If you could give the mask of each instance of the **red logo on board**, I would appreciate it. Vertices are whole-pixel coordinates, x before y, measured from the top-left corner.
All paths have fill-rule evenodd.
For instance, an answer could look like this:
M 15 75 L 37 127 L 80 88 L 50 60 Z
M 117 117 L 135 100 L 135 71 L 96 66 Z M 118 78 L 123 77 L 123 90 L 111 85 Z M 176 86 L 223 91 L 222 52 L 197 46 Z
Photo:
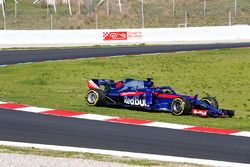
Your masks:
M 127 32 L 125 31 L 123 32 L 103 32 L 103 39 L 104 41 L 111 40 L 127 40 Z

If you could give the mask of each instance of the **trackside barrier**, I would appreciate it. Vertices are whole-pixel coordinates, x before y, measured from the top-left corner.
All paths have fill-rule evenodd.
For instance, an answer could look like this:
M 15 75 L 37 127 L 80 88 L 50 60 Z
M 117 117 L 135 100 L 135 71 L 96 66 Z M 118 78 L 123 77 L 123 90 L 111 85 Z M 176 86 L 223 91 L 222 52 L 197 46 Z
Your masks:
M 174 28 L 158 28 L 136 29 L 102 29 L 94 30 L 96 29 L 84 30 L 0 30 L 0 48 L 25 47 L 51 47 L 74 46 L 108 45 L 118 45 L 141 44 L 193 44 L 222 43 L 250 42 L 250 26 L 246 25 L 237 25 L 233 26 L 202 27 Z

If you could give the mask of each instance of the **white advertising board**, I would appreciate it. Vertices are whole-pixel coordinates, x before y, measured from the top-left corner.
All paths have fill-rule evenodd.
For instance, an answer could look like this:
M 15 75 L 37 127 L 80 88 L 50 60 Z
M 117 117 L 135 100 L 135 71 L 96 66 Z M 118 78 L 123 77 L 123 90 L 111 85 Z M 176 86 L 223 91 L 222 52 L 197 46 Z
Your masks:
M 42 46 L 46 47 L 69 46 L 80 46 L 103 45 L 115 45 L 146 44 L 196 44 L 219 43 L 229 43 L 246 42 L 250 42 L 250 26 L 244 25 L 240 26 L 229 26 L 207 27 L 172 28 L 148 29 L 103 29 L 95 30 L 97 29 L 85 30 L 0 30 L 0 48 L 9 47 L 33 47 Z

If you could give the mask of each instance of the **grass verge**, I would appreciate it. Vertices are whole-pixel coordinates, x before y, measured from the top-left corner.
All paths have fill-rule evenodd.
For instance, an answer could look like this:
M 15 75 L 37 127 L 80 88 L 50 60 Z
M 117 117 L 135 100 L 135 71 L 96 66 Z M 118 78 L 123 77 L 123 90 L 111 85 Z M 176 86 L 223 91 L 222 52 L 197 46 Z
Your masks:
M 94 59 L 70 60 L 64 61 L 35 63 L 31 64 L 9 66 L 0 68 L 0 100 L 5 101 L 12 101 L 37 106 L 88 112 L 91 113 L 150 120 L 156 121 L 185 124 L 243 130 L 250 131 L 250 97 L 249 93 L 250 89 L 249 85 L 250 77 L 249 73 L 250 69 L 250 63 L 249 48 L 243 48 L 241 49 L 226 49 L 210 51 L 206 51 L 179 53 L 173 53 L 142 56 L 134 56 Z M 202 118 L 191 116 L 174 116 L 168 113 L 160 112 L 155 113 L 102 107 L 90 107 L 85 104 L 84 95 L 87 89 L 86 80 L 93 78 L 104 78 L 118 80 L 129 78 L 144 79 L 148 77 L 153 77 L 156 85 L 171 85 L 177 92 L 192 95 L 198 93 L 200 98 L 207 95 L 216 96 L 219 102 L 221 108 L 236 109 L 236 116 L 231 119 L 226 119 Z
M 117 1 L 113 0 L 109 2 L 109 13 L 107 17 L 107 10 L 105 2 L 96 7 L 97 3 L 94 3 L 94 12 L 88 16 L 86 8 L 85 1 L 82 0 L 81 4 L 81 15 L 79 12 L 78 0 L 72 0 L 71 4 L 73 15 L 70 17 L 68 6 L 67 4 L 63 4 L 59 2 L 56 3 L 57 12 L 55 14 L 52 6 L 49 8 L 47 16 L 47 7 L 43 0 L 40 4 L 34 5 L 32 1 L 28 0 L 22 0 L 17 6 L 17 14 L 15 18 L 15 8 L 14 1 L 6 1 L 5 12 L 6 10 L 6 23 L 7 29 L 51 29 L 51 23 L 50 14 L 53 14 L 53 29 L 96 29 L 96 17 L 98 14 L 98 28 L 102 29 L 119 28 L 141 28 L 141 2 L 133 0 L 122 0 L 122 14 L 117 7 Z M 143 6 L 145 22 L 144 28 L 177 27 L 185 22 L 185 10 L 187 13 L 187 22 L 189 27 L 196 26 L 221 26 L 229 24 L 229 11 L 231 11 L 231 24 L 249 24 L 249 12 L 250 3 L 246 0 L 237 0 L 237 13 L 234 12 L 234 0 L 218 0 L 220 1 L 211 0 L 207 1 L 206 15 L 204 16 L 204 0 L 179 0 L 175 2 L 175 9 L 173 14 L 173 5 L 171 0 L 152 0 L 148 1 L 145 1 Z M 0 13 L 0 29 L 3 29 L 3 18 Z

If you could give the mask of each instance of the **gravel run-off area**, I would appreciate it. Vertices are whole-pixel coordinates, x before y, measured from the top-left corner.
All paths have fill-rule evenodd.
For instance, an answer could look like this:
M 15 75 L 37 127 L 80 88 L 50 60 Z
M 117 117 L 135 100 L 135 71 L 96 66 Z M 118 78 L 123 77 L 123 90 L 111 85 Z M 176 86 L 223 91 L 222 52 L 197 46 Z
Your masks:
M 82 159 L 72 158 L 53 157 L 45 156 L 32 155 L 24 154 L 18 154 L 0 153 L 0 166 L 3 167 L 140 167 L 138 166 L 132 166 L 125 164 L 116 163 L 108 162 L 103 162 L 99 161 Z
M 144 166 L 133 165 L 123 164 L 125 163 L 109 162 L 93 160 L 78 158 L 69 158 L 61 157 L 45 156 L 29 154 L 7 153 L 0 153 L 0 167 L 142 167 Z M 163 163 L 159 162 L 157 165 L 157 163 L 150 165 L 146 165 L 146 167 L 202 167 L 202 165 L 189 164 L 183 163 L 171 163 L 173 162 Z

